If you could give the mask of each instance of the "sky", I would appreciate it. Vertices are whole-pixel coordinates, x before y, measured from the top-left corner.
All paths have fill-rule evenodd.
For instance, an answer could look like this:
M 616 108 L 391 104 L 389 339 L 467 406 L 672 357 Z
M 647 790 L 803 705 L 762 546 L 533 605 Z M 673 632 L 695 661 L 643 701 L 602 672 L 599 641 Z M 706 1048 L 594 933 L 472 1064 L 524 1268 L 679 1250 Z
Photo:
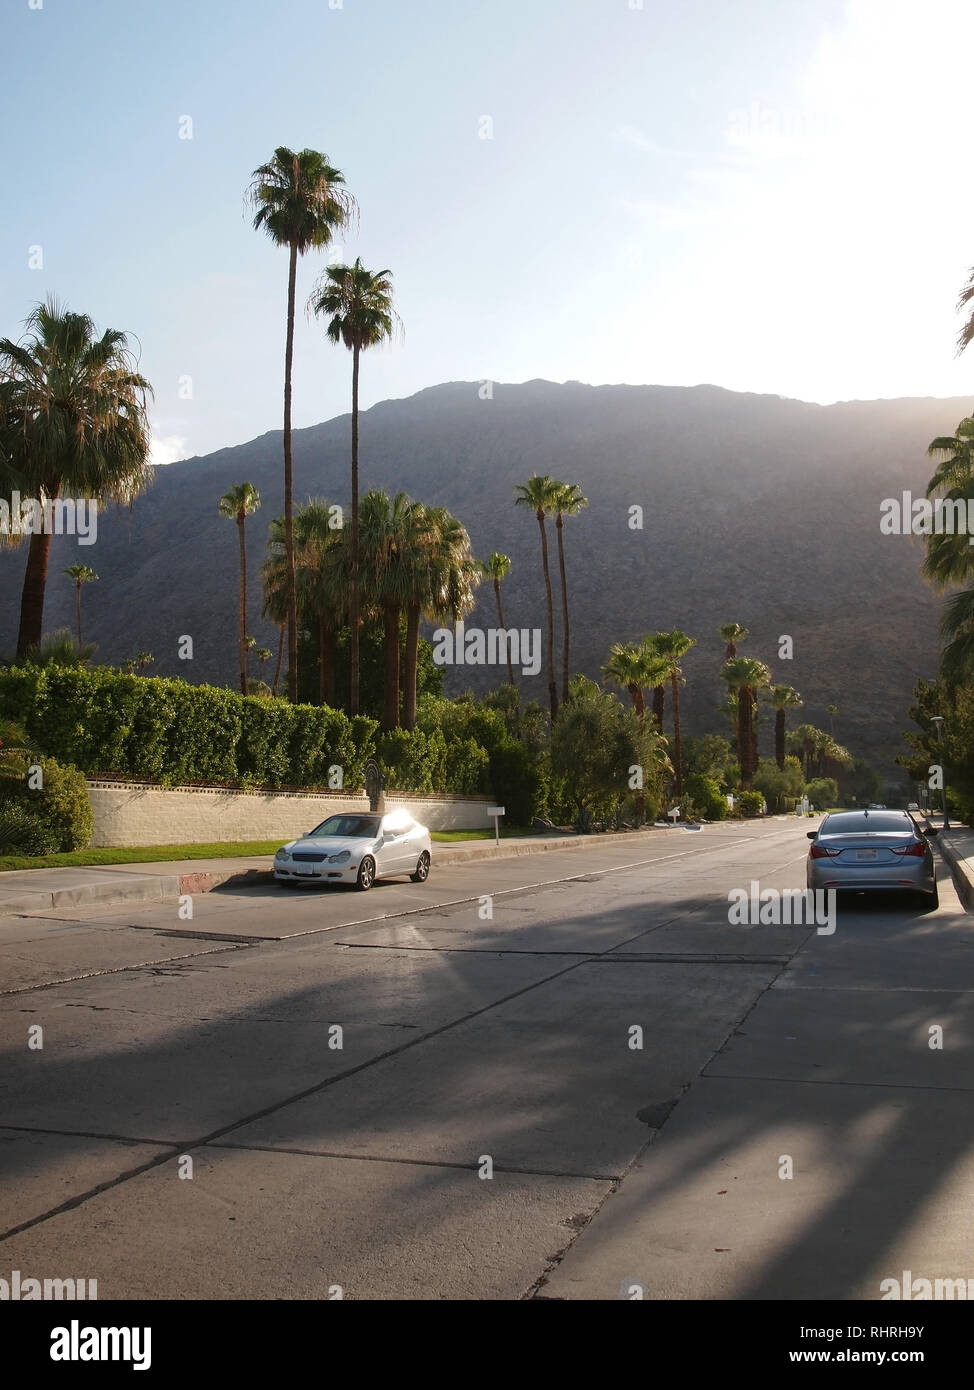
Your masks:
M 307 0 L 1 0 L 0 107 L 8 136 L 0 245 L 0 335 L 18 338 L 31 305 L 51 294 L 105 326 L 130 332 L 153 390 L 153 460 L 161 464 L 234 445 L 282 426 L 287 254 L 254 229 L 245 196 L 253 172 L 279 145 L 320 149 L 342 172 L 361 209 L 357 227 L 299 264 L 293 424 L 311 425 L 350 409 L 350 360 L 303 311 L 306 300 L 329 259 L 391 269 L 403 339 L 368 353 L 362 367 L 362 406 L 454 380 L 716 385 L 813 401 L 974 394 L 974 356 L 955 358 L 956 300 L 974 262 L 970 89 L 956 60 L 974 49 L 974 5 L 961 0 Z

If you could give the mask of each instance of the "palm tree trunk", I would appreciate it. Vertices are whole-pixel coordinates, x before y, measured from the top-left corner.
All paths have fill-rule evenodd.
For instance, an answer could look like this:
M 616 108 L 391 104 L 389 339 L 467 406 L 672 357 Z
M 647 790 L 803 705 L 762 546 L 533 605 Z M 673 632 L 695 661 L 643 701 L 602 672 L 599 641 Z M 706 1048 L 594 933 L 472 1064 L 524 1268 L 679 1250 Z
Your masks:
M 494 578 L 494 586 L 498 615 L 499 626 L 502 631 L 506 631 L 506 627 L 503 614 L 499 580 Z M 510 658 L 510 647 L 507 643 L 509 685 L 515 686 L 513 667 Z
M 564 527 L 562 514 L 558 513 L 556 522 L 561 588 L 563 628 L 563 653 L 562 698 L 563 702 L 567 701 L 570 663 L 570 630 L 566 573 L 563 537 Z
M 784 770 L 785 754 L 785 739 L 786 717 L 785 709 L 782 707 L 776 711 L 775 734 L 775 757 L 779 770 Z
M 319 674 L 319 704 L 332 706 L 334 700 L 334 630 L 326 619 L 320 618 L 318 624 Z
M 81 602 L 82 583 L 79 579 L 76 583 L 76 610 L 77 638 L 79 654 L 82 646 Z
M 297 246 L 293 242 L 290 247 L 284 402 L 284 494 L 287 609 L 288 661 L 288 698 L 292 704 L 297 702 L 297 644 L 296 597 L 293 521 L 293 488 L 291 418 L 292 376 L 297 256 Z
M 674 732 L 674 756 L 675 788 L 677 799 L 681 798 L 683 793 L 681 731 L 679 701 L 679 678 L 675 670 L 671 673 L 672 691 L 672 709 Z
M 352 716 L 359 714 L 360 692 L 360 608 L 359 545 L 359 474 L 358 463 L 359 365 L 360 351 L 357 344 L 353 351 L 351 446 L 351 486 L 352 530 L 350 564 L 351 591 L 350 596 L 350 688 L 349 709 Z
M 238 634 L 240 681 L 241 692 L 245 697 L 248 693 L 247 656 L 246 641 L 246 592 L 247 576 L 246 565 L 245 520 L 244 514 L 240 512 L 237 518 L 239 542 L 240 580 L 238 623 Z
M 659 732 L 663 733 L 663 724 L 665 709 L 665 685 L 661 684 L 653 688 L 653 719 Z
M 408 730 L 414 729 L 416 720 L 418 656 L 418 648 L 420 617 L 420 604 L 414 601 L 407 605 L 407 617 L 403 709 L 403 726 Z
M 748 716 L 750 703 L 746 687 L 741 687 L 738 692 L 737 706 L 738 742 L 738 757 L 742 788 L 747 791 L 750 787 L 749 760 L 750 737 Z
M 276 667 L 272 691 L 274 696 L 277 695 L 282 668 L 286 623 L 281 623 L 280 628 L 279 643 Z
M 20 622 L 17 645 L 17 658 L 21 660 L 27 657 L 30 650 L 39 645 L 42 637 L 43 615 L 49 557 L 52 538 L 49 530 L 31 533 L 21 599 Z
M 399 624 L 400 612 L 396 604 L 387 602 L 384 606 L 385 656 L 384 729 L 388 731 L 400 727 L 399 705 L 400 687 L 400 628 Z
M 547 663 L 550 710 L 552 721 L 556 719 L 558 706 L 557 688 L 554 671 L 553 630 L 553 603 L 548 554 L 548 548 L 545 525 L 545 515 L 542 508 L 538 508 L 537 515 L 541 536 L 542 556 L 546 595 L 547 635 Z

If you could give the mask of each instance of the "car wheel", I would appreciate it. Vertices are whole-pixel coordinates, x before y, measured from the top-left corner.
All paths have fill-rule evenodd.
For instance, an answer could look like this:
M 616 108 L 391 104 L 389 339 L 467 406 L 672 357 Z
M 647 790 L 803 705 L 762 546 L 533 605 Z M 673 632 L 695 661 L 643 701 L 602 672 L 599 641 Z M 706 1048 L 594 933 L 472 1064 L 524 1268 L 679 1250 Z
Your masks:
M 410 875 L 413 882 L 421 883 L 426 881 L 429 875 L 431 862 L 429 853 L 424 851 L 421 855 L 417 863 L 416 870 Z
M 374 859 L 370 856 L 365 856 L 362 861 L 357 875 L 356 888 L 362 891 L 368 891 L 374 884 L 376 873 L 376 867 Z

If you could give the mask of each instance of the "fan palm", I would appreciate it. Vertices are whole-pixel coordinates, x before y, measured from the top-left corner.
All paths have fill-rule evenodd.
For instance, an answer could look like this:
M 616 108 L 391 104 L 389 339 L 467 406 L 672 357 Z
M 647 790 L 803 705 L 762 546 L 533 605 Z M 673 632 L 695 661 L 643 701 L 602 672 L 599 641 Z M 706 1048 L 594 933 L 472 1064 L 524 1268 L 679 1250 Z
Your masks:
M 671 683 L 672 713 L 674 730 L 673 761 L 676 797 L 681 798 L 683 793 L 681 731 L 679 693 L 679 686 L 682 676 L 680 661 L 687 651 L 696 644 L 696 640 L 679 630 L 657 633 L 652 640 L 652 649 L 662 658 Z
M 730 623 L 720 626 L 719 633 L 726 644 L 725 661 L 734 659 L 737 655 L 737 644 L 745 640 L 749 635 L 748 629 L 736 623 Z
M 515 487 L 515 504 L 531 508 L 534 512 L 539 526 L 546 599 L 547 667 L 550 712 L 553 721 L 557 716 L 558 700 L 554 669 L 553 632 L 553 603 L 549 564 L 546 525 L 546 515 L 556 507 L 560 485 L 548 475 L 533 475 L 527 483 Z
M 512 562 L 509 556 L 498 552 L 493 552 L 488 561 L 484 562 L 480 566 L 482 577 L 492 582 L 494 590 L 497 609 L 499 626 L 502 631 L 506 630 L 503 612 L 500 587 L 510 570 Z M 510 648 L 508 647 L 508 669 L 509 685 L 514 686 L 515 682 L 512 664 L 510 658 Z
M 561 586 L 563 631 L 562 701 L 567 701 L 569 689 L 570 645 L 570 628 L 563 534 L 564 530 L 564 518 L 576 515 L 589 504 L 576 483 L 558 483 L 554 503 Z
M 474 607 L 474 590 L 482 577 L 482 569 L 472 554 L 469 536 L 462 524 L 445 507 L 430 507 L 415 502 L 409 514 L 409 533 L 406 557 L 406 643 L 403 685 L 403 725 L 408 729 L 415 727 L 416 713 L 419 628 L 422 615 L 435 622 L 458 621 Z
M 777 685 L 770 688 L 769 701 L 776 712 L 775 719 L 775 756 L 778 767 L 783 771 L 786 753 L 786 718 L 788 709 L 802 706 L 803 701 L 798 691 L 787 685 Z
M 82 634 L 81 611 L 81 601 L 82 587 L 85 583 L 96 582 L 100 576 L 88 566 L 83 564 L 77 564 L 68 567 L 62 572 L 75 582 L 76 592 L 76 619 L 77 641 L 79 650 L 83 647 Z
M 413 580 L 411 550 L 420 518 L 416 509 L 421 506 L 401 491 L 391 498 L 386 492 L 372 489 L 361 500 L 360 569 L 364 606 L 381 615 L 384 627 L 384 686 L 383 726 L 386 731 L 400 727 L 401 615 L 411 596 Z
M 769 668 L 756 659 L 737 657 L 725 663 L 721 673 L 731 692 L 736 696 L 738 757 L 742 789 L 749 790 L 758 765 L 758 753 L 755 720 L 758 692 L 770 684 L 771 676 Z
M 351 563 L 350 648 L 350 711 L 353 716 L 359 712 L 360 662 L 360 618 L 361 596 L 360 573 L 359 432 L 359 377 L 361 352 L 391 338 L 401 324 L 392 306 L 392 277 L 389 269 L 373 272 L 367 270 L 358 257 L 353 266 L 335 265 L 327 269 L 309 299 L 309 307 L 315 315 L 328 315 L 327 335 L 331 342 L 343 344 L 352 354 L 351 477 Z
M 221 516 L 236 521 L 238 529 L 239 555 L 238 634 L 238 655 L 241 693 L 246 696 L 248 692 L 246 626 L 247 560 L 246 556 L 245 525 L 247 516 L 253 514 L 261 505 L 258 490 L 248 481 L 233 486 L 220 500 L 219 511 Z
M 326 155 L 307 148 L 299 152 L 278 146 L 271 160 L 255 169 L 248 196 L 255 210 L 254 228 L 266 231 L 276 246 L 289 248 L 284 397 L 284 512 L 288 646 L 288 697 L 293 703 L 297 698 L 297 631 L 293 533 L 293 493 L 291 404 L 297 257 L 331 242 L 334 232 L 347 226 L 356 204 L 345 188 L 342 172 L 331 166 Z
M 109 329 L 98 338 L 92 319 L 50 300 L 35 307 L 26 321 L 27 338 L 21 343 L 0 339 L 0 433 L 7 456 L 4 472 L 25 495 L 50 504 L 64 497 L 130 502 L 152 480 L 148 459 L 150 438 L 147 409 L 151 386 L 136 372 L 126 333 Z M 22 592 L 17 654 L 21 659 L 40 643 L 52 528 L 47 525 L 31 534 Z

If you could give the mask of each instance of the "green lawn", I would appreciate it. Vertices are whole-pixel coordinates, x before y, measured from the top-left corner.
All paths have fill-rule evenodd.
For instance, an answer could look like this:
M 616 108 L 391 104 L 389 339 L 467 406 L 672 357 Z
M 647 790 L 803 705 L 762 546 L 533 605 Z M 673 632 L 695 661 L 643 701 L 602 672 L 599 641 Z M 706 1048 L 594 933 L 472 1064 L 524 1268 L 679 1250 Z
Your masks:
M 279 839 L 269 842 L 223 843 L 155 846 L 134 848 L 96 849 L 31 858 L 20 856 L 0 856 L 0 872 L 41 868 L 94 866 L 133 863 L 164 862 L 185 860 L 273 855 L 284 841 Z
M 438 843 L 451 843 L 475 840 L 493 840 L 496 832 L 492 829 L 461 830 L 440 832 L 431 832 L 431 839 Z M 538 833 L 530 829 L 500 828 L 500 838 L 522 838 Z

